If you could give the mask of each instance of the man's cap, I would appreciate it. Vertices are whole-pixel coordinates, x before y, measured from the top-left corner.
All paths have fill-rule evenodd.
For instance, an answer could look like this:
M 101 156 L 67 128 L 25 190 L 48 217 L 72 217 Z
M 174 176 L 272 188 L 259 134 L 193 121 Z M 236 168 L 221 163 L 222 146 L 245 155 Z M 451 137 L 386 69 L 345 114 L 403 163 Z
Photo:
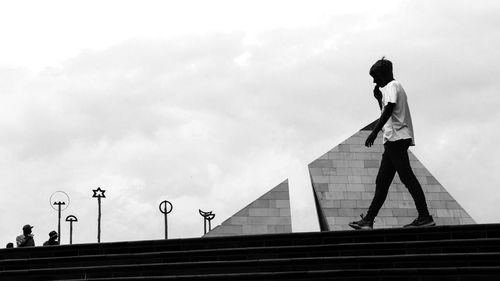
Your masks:
M 29 224 L 23 226 L 23 232 L 25 230 L 32 229 L 34 226 L 29 225 Z
M 57 237 L 57 235 L 58 235 L 56 231 L 52 230 L 54 231 L 52 231 L 49 233 L 49 237 L 52 238 Z

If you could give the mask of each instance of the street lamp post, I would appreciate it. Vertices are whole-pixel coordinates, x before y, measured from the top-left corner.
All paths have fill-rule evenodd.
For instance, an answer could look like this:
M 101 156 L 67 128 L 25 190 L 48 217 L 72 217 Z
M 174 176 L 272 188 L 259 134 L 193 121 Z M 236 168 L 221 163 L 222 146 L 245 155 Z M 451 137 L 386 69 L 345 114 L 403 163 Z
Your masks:
M 213 211 L 205 212 L 199 209 L 200 216 L 201 215 L 204 219 L 204 234 L 208 233 L 207 232 L 207 221 L 208 223 L 208 231 L 211 231 L 211 220 L 214 219 L 215 216 L 216 215 L 211 212 Z
M 65 220 L 70 223 L 70 245 L 72 244 L 73 228 L 73 222 L 77 222 L 78 220 L 75 215 L 70 215 L 68 216 L 67 216 Z
M 104 196 L 105 190 L 102 190 L 99 186 L 97 189 L 93 190 L 93 198 L 97 198 L 98 200 L 98 236 L 97 234 L 98 243 L 100 243 L 101 231 L 101 198 L 105 198 L 105 194 Z
M 54 207 L 56 204 L 58 207 L 58 241 L 60 245 L 61 235 L 61 205 L 66 205 L 66 203 L 64 202 L 58 201 L 53 203 Z
M 161 202 L 159 206 L 160 212 L 164 214 L 165 226 L 165 239 L 168 239 L 168 222 L 167 215 L 173 210 L 173 206 L 170 201 L 165 200 Z
M 50 197 L 49 202 L 52 208 L 58 212 L 58 241 L 60 245 L 61 239 L 61 215 L 62 211 L 66 209 L 69 206 L 70 202 L 69 196 L 63 191 L 55 191 Z

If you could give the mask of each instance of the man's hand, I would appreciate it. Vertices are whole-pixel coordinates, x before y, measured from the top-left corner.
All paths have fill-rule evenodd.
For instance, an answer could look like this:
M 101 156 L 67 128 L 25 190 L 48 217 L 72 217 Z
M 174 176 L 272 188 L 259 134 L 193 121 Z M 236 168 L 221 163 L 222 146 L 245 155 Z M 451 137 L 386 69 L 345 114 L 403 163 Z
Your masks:
M 365 142 L 365 146 L 367 147 L 371 147 L 372 146 L 374 142 L 377 137 L 377 134 L 373 132 L 368 136 L 368 137 Z
M 376 85 L 373 90 L 374 97 L 378 100 L 376 101 L 381 101 L 382 98 L 382 94 L 378 86 Z

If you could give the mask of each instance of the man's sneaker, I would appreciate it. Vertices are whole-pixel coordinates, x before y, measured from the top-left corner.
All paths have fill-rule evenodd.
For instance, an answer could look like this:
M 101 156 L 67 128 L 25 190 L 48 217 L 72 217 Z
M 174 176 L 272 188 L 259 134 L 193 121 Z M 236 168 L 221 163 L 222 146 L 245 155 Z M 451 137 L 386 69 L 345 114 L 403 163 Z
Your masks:
M 350 226 L 355 229 L 373 229 L 373 220 L 368 220 L 364 218 L 363 214 L 360 215 L 361 219 L 362 220 L 350 222 L 349 225 Z
M 418 218 L 417 218 L 411 223 L 404 226 L 405 227 L 423 227 L 434 226 L 436 225 L 434 221 L 432 216 L 428 215 L 430 216 L 422 217 L 419 216 Z

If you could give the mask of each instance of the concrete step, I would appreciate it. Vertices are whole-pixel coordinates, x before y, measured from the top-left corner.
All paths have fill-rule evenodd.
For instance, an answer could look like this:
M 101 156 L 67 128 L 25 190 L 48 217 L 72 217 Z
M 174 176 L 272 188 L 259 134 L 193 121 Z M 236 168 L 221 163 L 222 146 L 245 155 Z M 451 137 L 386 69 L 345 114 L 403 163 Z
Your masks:
M 180 251 L 202 249 L 212 249 L 254 247 L 284 246 L 326 244 L 384 242 L 445 240 L 490 238 L 500 238 L 500 224 L 478 224 L 476 225 L 441 226 L 422 228 L 402 228 L 380 229 L 361 231 L 346 231 L 312 232 L 280 234 L 257 235 L 224 237 L 216 237 L 158 240 L 84 244 L 53 246 L 49 247 L 19 248 L 13 249 L 0 249 L 0 260 L 4 259 L 65 256 L 76 256 L 106 254 L 139 253 L 163 251 Z
M 286 271 L 245 273 L 211 274 L 206 274 L 202 275 L 196 274 L 184 275 L 162 276 L 119 277 L 103 278 L 67 279 L 56 279 L 63 281 L 78 281 L 82 280 L 95 281 L 147 281 L 170 280 L 185 280 L 206 281 L 211 280 L 253 281 L 257 280 L 262 281 L 284 280 L 303 281 L 335 280 L 352 281 L 495 281 L 499 280 L 500 274 L 500 268 L 496 267 L 477 267 L 473 268 L 461 267 L 453 268 L 426 268 L 408 269 L 402 268 L 380 269 L 340 270 L 314 270 L 290 272 Z
M 429 254 L 434 253 L 478 253 L 500 252 L 500 238 L 467 239 L 420 241 L 392 242 L 328 244 L 311 245 L 259 247 L 211 249 L 179 251 L 166 251 L 146 253 L 86 255 L 80 256 L 29 258 L 0 260 L 0 270 L 11 270 L 34 269 L 40 268 L 86 266 L 136 264 L 163 263 L 206 261 L 217 260 L 217 261 L 232 260 L 287 258 L 312 257 L 356 256 L 379 255 Z
M 293 280 L 500 280 L 500 224 L 444 226 L 421 228 L 378 229 L 365 231 L 339 231 L 200 238 L 106 243 L 8 249 L 0 249 L 0 280 L 60 280 L 64 279 L 87 280 L 91 279 L 98 280 L 154 280 L 282 280 L 286 279 Z M 433 279 L 435 274 L 443 279 Z M 499 279 L 489 279 L 491 275 Z
M 224 261 L 183 262 L 173 263 L 138 264 L 111 265 L 52 268 L 13 270 L 5 270 L 0 273 L 0 279 L 5 281 L 23 279 L 33 276 L 37 276 L 37 280 L 51 280 L 55 277 L 75 278 L 87 278 L 92 277 L 96 278 L 125 276 L 130 277 L 136 277 L 152 275 L 159 276 L 165 276 L 195 274 L 201 275 L 210 274 L 244 273 L 263 272 L 321 270 L 334 270 L 384 269 L 397 268 L 408 269 L 431 268 L 468 268 L 489 266 L 490 267 L 500 267 L 500 253 L 459 253 L 457 254 L 422 254 L 357 256 L 290 258 L 268 259 L 255 259 Z

